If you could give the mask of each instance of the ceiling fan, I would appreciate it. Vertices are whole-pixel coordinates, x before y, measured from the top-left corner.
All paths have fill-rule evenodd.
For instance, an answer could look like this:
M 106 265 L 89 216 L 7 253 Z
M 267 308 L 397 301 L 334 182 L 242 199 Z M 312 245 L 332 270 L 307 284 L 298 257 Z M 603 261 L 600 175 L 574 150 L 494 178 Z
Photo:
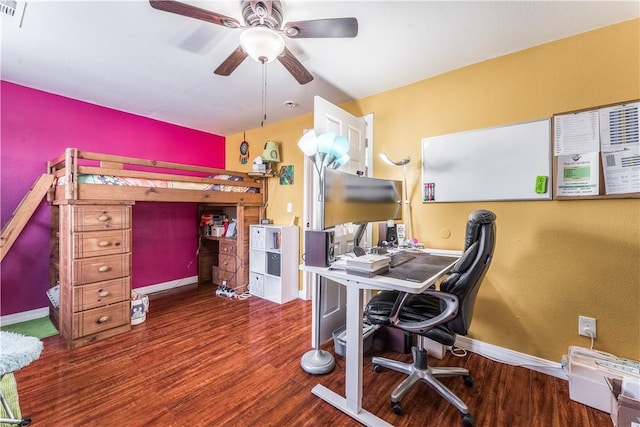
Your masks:
M 292 75 L 301 84 L 305 84 L 313 80 L 313 76 L 300 62 L 285 45 L 283 35 L 292 38 L 349 38 L 356 37 L 358 32 L 358 22 L 356 18 L 334 18 L 287 22 L 283 25 L 282 4 L 280 0 L 241 0 L 241 5 L 244 25 L 235 19 L 218 13 L 173 0 L 150 0 L 151 6 L 156 9 L 201 20 L 234 29 L 242 29 L 240 44 L 218 67 L 213 73 L 225 76 L 230 75 L 244 60 L 248 56 L 263 64 L 277 59 Z

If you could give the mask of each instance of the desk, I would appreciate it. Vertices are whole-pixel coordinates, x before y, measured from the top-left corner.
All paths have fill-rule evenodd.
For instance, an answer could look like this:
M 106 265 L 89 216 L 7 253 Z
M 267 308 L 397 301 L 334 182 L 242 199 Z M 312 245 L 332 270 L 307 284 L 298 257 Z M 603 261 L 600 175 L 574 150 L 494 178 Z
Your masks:
M 362 372 L 363 352 L 362 335 L 364 300 L 362 290 L 393 290 L 411 293 L 420 293 L 424 291 L 449 271 L 459 258 L 459 252 L 425 250 L 427 254 L 437 255 L 449 258 L 446 266 L 422 282 L 403 280 L 382 276 L 364 277 L 348 274 L 343 270 L 301 265 L 300 270 L 317 274 L 345 286 L 347 291 L 346 312 L 346 339 L 345 398 L 318 383 L 311 392 L 365 425 L 374 426 L 390 426 L 388 423 L 362 408 Z

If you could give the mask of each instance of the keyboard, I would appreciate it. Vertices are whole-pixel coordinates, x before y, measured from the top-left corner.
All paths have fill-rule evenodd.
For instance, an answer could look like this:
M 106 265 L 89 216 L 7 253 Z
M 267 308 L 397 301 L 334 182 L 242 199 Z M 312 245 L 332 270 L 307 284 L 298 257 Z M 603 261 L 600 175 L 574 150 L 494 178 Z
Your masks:
M 411 253 L 400 251 L 402 252 L 396 252 L 389 255 L 391 259 L 390 266 L 392 268 L 396 267 L 409 261 L 413 260 L 416 256 L 409 254 Z

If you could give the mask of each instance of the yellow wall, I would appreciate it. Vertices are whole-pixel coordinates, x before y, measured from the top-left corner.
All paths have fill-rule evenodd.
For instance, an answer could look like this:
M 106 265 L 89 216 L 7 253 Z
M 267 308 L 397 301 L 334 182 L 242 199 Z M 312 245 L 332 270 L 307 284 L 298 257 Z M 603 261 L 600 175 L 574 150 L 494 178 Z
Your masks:
M 640 199 L 422 204 L 420 197 L 421 138 L 550 117 L 554 114 L 640 98 L 640 20 L 632 20 L 463 68 L 401 88 L 345 104 L 343 108 L 357 115 L 374 114 L 375 176 L 399 179 L 399 171 L 378 160 L 377 153 L 385 150 L 393 159 L 411 155 L 408 178 L 412 201 L 414 235 L 428 247 L 459 249 L 463 246 L 464 226 L 469 212 L 482 206 L 497 213 L 498 235 L 494 261 L 479 292 L 470 337 L 489 343 L 558 362 L 570 345 L 590 346 L 589 339 L 577 335 L 578 315 L 584 315 L 597 318 L 596 348 L 640 360 Z M 302 216 L 302 155 L 296 145 L 303 129 L 313 127 L 312 115 L 298 118 L 247 132 L 247 140 L 252 143 L 252 159 L 269 138 L 282 142 L 283 164 L 295 164 L 295 184 L 287 188 L 272 180 L 267 215 L 278 223 L 289 223 L 290 214 L 286 214 L 286 202 L 293 202 L 293 215 Z M 236 150 L 242 138 L 241 134 L 227 136 L 227 169 L 238 165 Z

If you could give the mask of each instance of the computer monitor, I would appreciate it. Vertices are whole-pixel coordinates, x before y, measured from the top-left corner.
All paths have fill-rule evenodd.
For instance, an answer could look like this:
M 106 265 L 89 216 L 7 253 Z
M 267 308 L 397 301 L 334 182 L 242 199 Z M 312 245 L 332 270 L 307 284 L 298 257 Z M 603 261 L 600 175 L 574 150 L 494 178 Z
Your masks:
M 323 186 L 324 205 L 323 226 L 326 229 L 342 224 L 350 223 L 367 225 L 365 223 L 402 219 L 402 181 L 360 176 L 341 171 L 326 168 Z M 364 227 L 359 227 L 361 235 L 364 231 Z

